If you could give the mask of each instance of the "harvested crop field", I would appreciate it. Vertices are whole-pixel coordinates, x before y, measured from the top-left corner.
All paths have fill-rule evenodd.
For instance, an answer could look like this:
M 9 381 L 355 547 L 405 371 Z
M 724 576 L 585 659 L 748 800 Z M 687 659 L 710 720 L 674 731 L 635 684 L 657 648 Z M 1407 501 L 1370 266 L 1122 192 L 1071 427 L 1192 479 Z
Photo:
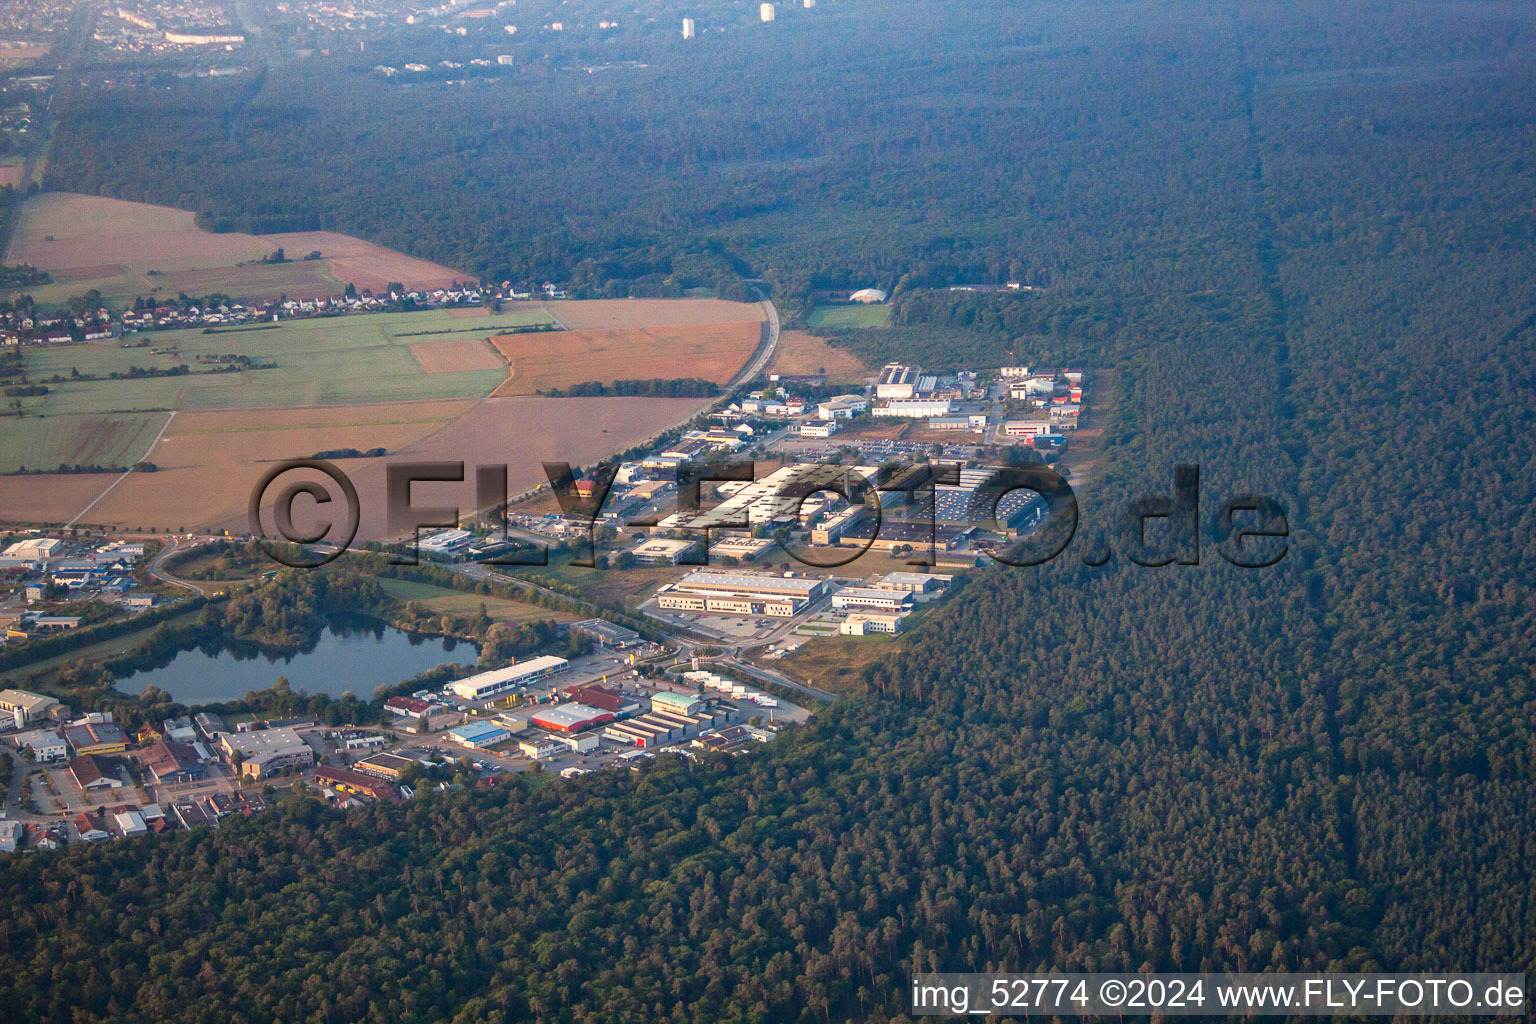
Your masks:
M 215 289 L 240 298 L 263 298 L 285 293 L 294 298 L 338 294 L 348 281 L 361 289 L 381 290 L 394 280 L 415 288 L 447 287 L 470 276 L 348 236 L 324 231 L 257 236 L 238 233 L 211 233 L 198 228 L 191 212 L 146 204 L 67 193 L 44 193 L 26 200 L 5 259 L 10 263 L 26 262 L 50 272 L 60 283 L 29 290 L 40 303 L 59 302 L 87 286 L 101 290 L 106 298 L 120 301 L 140 295 L 202 294 Z M 270 265 L 259 262 L 280 247 L 291 262 Z M 318 260 L 303 259 L 313 250 L 322 253 Z
M 767 317 L 759 303 L 741 303 L 715 299 L 617 299 L 619 300 L 561 301 L 544 302 L 542 306 L 555 320 L 570 330 L 585 330 L 716 324 L 737 321 L 761 322 Z
M 359 539 L 380 539 L 386 534 L 383 463 L 396 459 L 465 461 L 469 467 L 465 484 L 417 484 L 412 493 L 416 505 L 458 505 L 467 510 L 474 502 L 473 465 L 507 464 L 510 490 L 517 492 L 543 481 L 542 460 L 588 464 L 686 419 L 706 403 L 703 399 L 561 398 L 518 397 L 477 402 L 416 403 L 309 410 L 224 411 L 180 414 L 150 455 L 159 472 L 129 474 L 82 519 L 83 524 L 174 530 L 180 527 L 245 532 L 248 497 L 261 475 L 279 460 L 308 457 L 329 449 L 386 447 L 387 458 L 337 460 L 334 464 L 356 484 L 363 510 Z M 99 475 L 0 477 L 0 506 L 6 518 L 21 521 L 68 521 L 93 502 L 118 477 Z M 295 522 L 305 527 L 305 505 L 295 505 Z M 324 479 L 304 473 L 297 478 Z
M 486 339 L 465 338 L 457 340 L 411 344 L 409 350 L 423 371 L 429 374 L 458 372 L 478 370 L 501 370 L 506 364 Z
M 590 381 L 610 382 L 620 379 L 681 378 L 694 377 L 724 384 L 743 367 L 761 340 L 762 326 L 758 321 L 603 330 L 586 330 L 494 336 L 491 341 L 510 365 L 510 378 L 494 392 L 497 397 L 532 394 Z
M 766 372 L 793 375 L 824 375 L 833 380 L 860 380 L 872 372 L 862 361 L 845 350 L 833 347 L 824 340 L 804 331 L 782 331 L 771 362 Z
M 119 477 L 116 473 L 55 475 L 0 476 L 0 521 L 11 523 L 65 523 L 89 504 Z
M 133 474 L 114 490 L 86 517 L 92 523 L 142 525 L 170 529 L 182 526 L 243 523 L 250 493 L 263 472 L 279 460 L 310 457 L 322 451 L 383 447 L 392 453 L 412 448 L 422 438 L 441 429 L 472 406 L 467 402 L 425 402 L 318 409 L 202 412 L 180 414 L 149 457 L 160 469 L 152 474 Z M 350 476 L 380 459 L 344 459 L 335 463 Z

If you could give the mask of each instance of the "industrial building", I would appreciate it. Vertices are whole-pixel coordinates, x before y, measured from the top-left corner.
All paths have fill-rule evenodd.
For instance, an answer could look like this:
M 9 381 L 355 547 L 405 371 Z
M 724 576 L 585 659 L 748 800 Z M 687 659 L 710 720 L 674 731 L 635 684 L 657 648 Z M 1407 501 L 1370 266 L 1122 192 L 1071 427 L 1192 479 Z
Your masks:
M 203 778 L 206 770 L 191 746 L 177 741 L 160 741 L 138 754 L 141 766 L 154 782 L 161 784 L 188 782 Z
M 597 750 L 600 746 L 600 738 L 596 733 L 585 732 L 570 734 L 553 734 L 550 738 L 572 752 L 585 753 Z
M 474 538 L 473 534 L 468 531 L 460 529 L 452 529 L 438 532 L 420 539 L 418 546 L 419 550 L 428 554 L 440 557 L 451 557 L 465 550 Z
M 960 415 L 933 417 L 929 420 L 927 425 L 930 430 L 978 431 L 985 429 L 987 422 L 986 414 L 966 414 Z
M 839 632 L 843 635 L 862 636 L 872 634 L 886 634 L 893 635 L 900 632 L 905 615 L 894 613 L 855 613 L 847 616 L 844 622 L 840 624 Z
M 876 383 L 875 396 L 880 399 L 910 399 L 915 397 L 923 390 L 921 386 L 923 380 L 920 367 L 895 363 L 884 366 Z
M 0 556 L 6 559 L 41 561 L 55 557 L 63 551 L 64 541 L 52 538 L 30 538 L 10 544 Z
M 597 684 L 567 686 L 564 691 L 568 700 L 609 713 L 619 718 L 627 717 L 640 713 L 641 707 L 638 701 L 616 690 Z
M 354 763 L 353 768 L 357 771 L 391 781 L 399 781 L 410 766 L 417 764 L 416 760 L 389 753 L 379 753 Z
M 110 722 L 87 722 L 64 728 L 64 737 L 76 755 L 121 753 L 127 748 L 128 738 L 122 729 Z
M 1009 437 L 1033 437 L 1053 433 L 1052 426 L 1049 415 L 1045 415 L 1022 419 L 1005 421 L 1002 426 L 1003 435 Z
M 507 692 L 535 681 L 562 673 L 568 669 L 569 663 L 566 659 L 553 656 L 539 656 L 504 668 L 477 674 L 448 684 L 447 689 L 465 700 L 480 700 Z
M 872 413 L 875 417 L 918 419 L 942 418 L 948 416 L 952 408 L 952 403 L 949 399 L 926 398 L 910 398 L 906 399 L 894 399 L 875 407 Z
M 218 745 L 232 765 L 238 762 L 240 777 L 260 779 L 283 774 L 293 769 L 311 766 L 315 763 L 314 751 L 292 728 L 287 726 L 249 732 L 218 734 Z
M 316 782 L 344 793 L 366 797 L 377 800 L 394 801 L 399 799 L 399 790 L 391 783 L 357 771 L 340 768 L 322 767 L 315 772 Z
M 433 705 L 427 701 L 414 697 L 398 696 L 387 699 L 383 705 L 386 712 L 402 717 L 413 718 L 420 718 L 429 714 Z
M 638 543 L 630 552 L 639 564 L 656 566 L 677 565 L 691 552 L 696 548 L 697 542 L 693 540 L 648 537 Z
M 78 787 L 87 791 L 113 789 L 121 788 L 124 784 L 116 772 L 117 764 L 111 759 L 89 754 L 83 754 L 74 758 L 69 765 L 69 770 Z
M 925 550 L 931 542 L 936 550 L 954 550 L 975 527 L 956 525 L 932 524 L 926 522 L 892 521 L 877 522 L 867 519 L 844 531 L 836 543 L 841 546 L 886 550 L 902 547 Z
M 825 582 L 816 578 L 764 573 L 699 571 L 690 573 L 681 580 L 659 590 L 655 601 L 661 609 L 705 612 L 719 614 L 761 615 L 788 617 L 795 615 L 820 597 L 825 591 Z
M 711 541 L 710 548 L 710 555 L 735 558 L 741 561 L 751 561 L 769 550 L 774 544 L 772 540 L 737 535 L 721 537 Z
M 837 610 L 845 610 L 853 608 L 866 608 L 889 612 L 904 612 L 910 610 L 914 602 L 911 592 L 865 587 L 847 587 L 832 596 L 832 607 Z
M 511 737 L 523 755 L 535 759 L 542 759 L 557 756 L 565 746 L 553 735 L 533 730 L 528 730 Z
M 495 722 L 481 720 L 466 723 L 448 730 L 448 735 L 458 744 L 476 750 L 485 749 L 506 741 L 512 738 L 513 733 Z
M 540 711 L 529 716 L 529 723 L 551 732 L 568 733 L 582 732 L 614 721 L 614 714 L 586 704 L 571 702 Z
M 55 731 L 46 729 L 28 732 L 15 735 L 12 739 L 19 751 L 31 750 L 33 759 L 38 762 L 48 762 L 62 760 L 67 754 L 67 745 L 62 737 Z
M 703 703 L 697 696 L 689 694 L 680 694 L 669 691 L 658 691 L 651 695 L 653 710 L 665 708 L 683 715 L 690 715 Z
M 952 583 L 954 576 L 912 572 L 892 572 L 886 574 L 873 584 L 874 588 L 906 592 L 914 595 L 915 599 L 921 601 L 941 593 Z
M 59 701 L 51 697 L 17 689 L 0 689 L 0 713 L 12 718 L 15 724 L 15 728 L 22 729 L 30 725 L 51 717 L 54 710 L 62 707 Z
M 600 646 L 616 650 L 623 650 L 644 645 L 646 641 L 638 632 L 609 622 L 603 619 L 597 618 L 573 623 L 570 627 L 571 631 L 579 635 L 587 637 Z
M 820 419 L 829 421 L 849 419 L 868 409 L 868 403 L 862 394 L 844 394 L 835 396 L 818 403 L 816 416 Z
M 729 496 L 711 508 L 690 512 L 678 512 L 664 518 L 660 524 L 663 528 L 682 529 L 730 528 L 743 529 L 765 525 L 796 525 L 799 521 L 806 498 L 824 490 L 860 501 L 863 489 L 873 485 L 880 473 L 877 466 L 847 466 L 807 463 L 784 466 L 760 480 L 749 483 L 724 484 L 718 489 Z

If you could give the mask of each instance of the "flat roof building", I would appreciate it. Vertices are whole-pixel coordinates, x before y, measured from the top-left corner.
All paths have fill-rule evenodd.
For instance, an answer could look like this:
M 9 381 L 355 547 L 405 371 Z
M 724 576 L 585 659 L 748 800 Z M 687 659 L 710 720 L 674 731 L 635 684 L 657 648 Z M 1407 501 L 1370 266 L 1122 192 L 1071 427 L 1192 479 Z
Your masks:
M 287 726 L 240 733 L 218 733 L 218 744 L 226 757 L 233 765 L 238 759 L 240 776 L 259 779 L 284 774 L 293 769 L 307 767 L 315 763 L 314 751 L 292 728 Z
M 954 576 L 923 573 L 898 571 L 885 574 L 873 586 L 877 589 L 884 589 L 911 593 L 920 597 L 941 592 L 948 588 Z
M 875 395 L 881 399 L 910 399 L 915 396 L 920 381 L 921 373 L 920 367 L 896 363 L 884 366 L 877 380 Z
M 895 634 L 900 632 L 905 615 L 898 613 L 865 612 L 849 614 L 838 630 L 843 635 L 861 636 L 871 634 Z
M 641 645 L 646 641 L 638 632 L 609 622 L 599 617 L 574 623 L 570 627 L 573 632 L 589 638 L 601 646 L 621 650 Z
M 853 608 L 870 608 L 883 611 L 898 612 L 909 610 L 914 602 L 911 593 L 903 591 L 861 587 L 848 587 L 833 595 L 832 602 L 833 609 L 842 610 Z
M 639 542 L 630 552 L 637 562 L 644 565 L 677 565 L 692 550 L 696 547 L 697 542 L 693 540 L 650 537 Z
M 499 669 L 474 675 L 448 684 L 447 689 L 463 699 L 478 700 L 508 692 L 531 682 L 558 674 L 567 670 L 569 663 L 566 659 L 553 656 L 539 656 Z
M 61 760 L 67 755 L 67 745 L 62 737 L 54 730 L 36 730 L 15 735 L 12 739 L 19 751 L 30 749 L 35 760 L 41 762 Z
M 77 756 L 88 754 L 105 754 L 120 753 L 127 748 L 128 738 L 121 728 L 110 722 L 87 722 L 82 724 L 69 726 L 64 731 L 64 737 Z
M 356 771 L 391 781 L 398 781 L 410 766 L 417 764 L 416 760 L 389 753 L 378 753 L 357 762 L 352 767 Z
M 472 721 L 448 730 L 448 735 L 458 744 L 474 749 L 485 749 L 512 738 L 512 733 L 495 722 L 487 721 Z
M 653 708 L 666 708 L 685 715 L 689 714 L 703 703 L 697 696 L 685 694 L 679 694 L 669 691 L 659 691 L 651 695 Z

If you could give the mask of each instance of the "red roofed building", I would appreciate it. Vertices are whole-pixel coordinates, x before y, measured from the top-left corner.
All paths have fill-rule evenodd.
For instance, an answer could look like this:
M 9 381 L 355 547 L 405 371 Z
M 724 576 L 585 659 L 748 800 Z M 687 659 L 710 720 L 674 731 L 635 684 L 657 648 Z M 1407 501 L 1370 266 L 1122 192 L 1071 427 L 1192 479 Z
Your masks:
M 338 768 L 322 767 L 314 772 L 317 783 L 348 793 L 380 800 L 399 800 L 399 790 L 392 783 L 351 770 Z
M 205 768 L 189 745 L 175 742 L 163 741 L 154 744 L 139 755 L 142 766 L 155 782 L 161 784 L 186 782 L 202 778 L 205 773 Z
M 638 702 L 625 697 L 618 691 L 598 684 L 578 685 L 565 687 L 564 694 L 572 701 L 616 715 L 638 712 L 639 708 Z
M 397 715 L 404 716 L 422 716 L 428 714 L 433 706 L 428 702 L 417 698 L 405 696 L 388 698 L 385 702 L 385 709 Z

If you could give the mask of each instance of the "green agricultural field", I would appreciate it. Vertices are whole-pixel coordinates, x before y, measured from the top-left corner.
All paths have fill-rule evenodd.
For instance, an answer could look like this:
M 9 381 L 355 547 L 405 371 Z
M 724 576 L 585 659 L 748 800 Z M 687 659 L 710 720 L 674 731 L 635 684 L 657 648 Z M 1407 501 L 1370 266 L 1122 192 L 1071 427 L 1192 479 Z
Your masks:
M 167 419 L 165 413 L 139 413 L 116 415 L 72 415 L 0 419 L 0 472 L 14 472 L 20 469 L 56 469 L 60 464 L 73 465 L 127 466 L 142 459 Z
M 862 328 L 883 327 L 889 323 L 891 306 L 878 304 L 876 305 L 852 305 L 820 306 L 813 309 L 807 319 L 808 326 L 814 329 L 827 327 L 836 328 Z
M 387 579 L 380 579 L 381 585 L 386 592 L 400 600 L 417 602 L 437 613 L 462 617 L 477 615 L 482 603 L 491 619 L 501 622 L 519 623 L 542 620 L 573 621 L 577 618 L 568 612 L 548 609 L 534 605 L 488 596 L 463 592 L 414 581 Z
M 167 368 L 184 363 L 195 371 L 205 366 L 199 357 L 246 356 L 275 366 L 228 374 L 193 373 L 172 377 L 60 382 L 44 400 L 27 406 L 48 416 L 168 409 L 244 409 L 361 404 L 413 400 L 471 399 L 486 396 L 507 378 L 503 369 L 484 369 L 427 374 L 409 350 L 412 344 L 462 340 L 550 320 L 540 309 L 467 317 L 436 310 L 289 321 L 216 330 L 188 329 L 142 334 L 151 347 L 125 349 L 113 344 L 28 349 L 26 368 L 32 379 L 70 376 L 71 368 L 101 376 L 133 366 Z M 155 356 L 148 348 L 175 348 L 177 355 Z
M 33 380 L 46 380 L 56 375 L 68 378 L 76 368 L 83 375 L 106 377 L 115 372 L 126 374 L 133 367 L 152 369 L 171 369 L 184 361 L 174 354 L 160 355 L 151 351 L 151 347 L 161 347 L 152 342 L 150 346 L 125 348 L 115 339 L 110 341 L 65 345 L 37 346 L 24 349 L 25 372 Z

